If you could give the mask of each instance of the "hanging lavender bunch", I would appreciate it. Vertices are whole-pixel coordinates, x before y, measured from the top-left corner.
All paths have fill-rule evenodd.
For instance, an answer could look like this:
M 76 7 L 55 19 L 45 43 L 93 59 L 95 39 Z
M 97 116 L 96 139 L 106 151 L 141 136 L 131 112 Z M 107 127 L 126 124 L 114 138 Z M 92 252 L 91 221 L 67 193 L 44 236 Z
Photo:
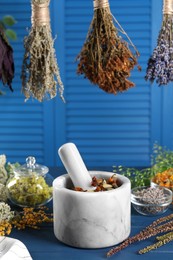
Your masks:
M 145 79 L 150 81 L 152 84 L 156 79 L 156 83 L 160 86 L 161 85 L 166 85 L 170 82 L 173 81 L 173 31 L 173 0 L 164 0 L 163 3 L 163 17 L 162 26 L 158 36 L 157 45 L 153 52 L 152 56 L 149 59 Z
M 5 35 L 4 31 L 2 27 L 0 27 L 0 79 L 5 87 L 6 84 L 9 87 L 11 91 L 13 91 L 11 83 L 14 76 L 14 67 L 13 54 L 13 50 L 8 41 Z

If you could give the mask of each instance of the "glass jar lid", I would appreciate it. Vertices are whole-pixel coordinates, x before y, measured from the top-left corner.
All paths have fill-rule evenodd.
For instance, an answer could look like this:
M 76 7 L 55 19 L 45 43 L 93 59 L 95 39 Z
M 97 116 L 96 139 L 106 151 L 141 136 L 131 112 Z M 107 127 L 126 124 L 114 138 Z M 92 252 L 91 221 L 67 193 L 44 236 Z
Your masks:
M 26 158 L 26 164 L 24 164 L 21 166 L 14 169 L 14 173 L 16 174 L 20 174 L 24 175 L 27 174 L 36 173 L 36 174 L 44 176 L 49 170 L 50 169 L 46 166 L 38 164 L 36 164 L 36 160 L 35 157 L 30 156 Z

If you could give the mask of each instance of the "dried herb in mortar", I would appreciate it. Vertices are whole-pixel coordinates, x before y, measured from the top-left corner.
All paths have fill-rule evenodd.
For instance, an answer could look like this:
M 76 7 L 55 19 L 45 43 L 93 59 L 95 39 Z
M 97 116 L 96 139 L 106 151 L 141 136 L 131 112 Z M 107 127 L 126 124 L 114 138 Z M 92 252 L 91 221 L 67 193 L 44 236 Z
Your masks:
M 109 191 L 117 188 L 121 185 L 115 173 L 114 175 L 113 175 L 107 179 L 102 178 L 98 178 L 95 176 L 92 177 L 91 187 L 95 187 L 95 189 L 85 190 L 80 187 L 74 187 L 73 190 L 83 192 L 96 192 Z
M 137 63 L 137 57 L 139 54 L 135 47 L 132 43 L 127 35 L 116 20 L 112 15 L 110 9 L 108 0 L 93 0 L 94 8 L 94 14 L 88 33 L 86 40 L 80 53 L 77 58 L 78 62 L 78 66 L 77 71 L 78 74 L 84 74 L 84 77 L 89 79 L 91 83 L 96 84 L 103 90 L 106 92 L 116 94 L 120 92 L 124 91 L 134 86 L 134 83 L 128 80 L 131 71 Z M 136 52 L 135 54 L 132 53 L 127 42 L 121 39 L 121 38 L 118 34 L 118 29 L 114 26 L 113 18 L 117 23 L 120 27 L 121 32 L 126 35 Z
M 59 93 L 64 102 L 63 93 L 64 87 L 60 77 L 59 69 L 57 63 L 56 56 L 55 58 L 54 42 L 52 38 L 51 31 L 50 23 L 49 6 L 50 0 L 32 0 L 32 27 L 28 36 L 24 38 L 24 42 L 25 52 L 23 62 L 21 78 L 22 80 L 22 91 L 27 99 L 33 96 L 36 100 L 42 101 L 46 98 L 54 98 L 57 93 L 57 81 L 59 85 Z

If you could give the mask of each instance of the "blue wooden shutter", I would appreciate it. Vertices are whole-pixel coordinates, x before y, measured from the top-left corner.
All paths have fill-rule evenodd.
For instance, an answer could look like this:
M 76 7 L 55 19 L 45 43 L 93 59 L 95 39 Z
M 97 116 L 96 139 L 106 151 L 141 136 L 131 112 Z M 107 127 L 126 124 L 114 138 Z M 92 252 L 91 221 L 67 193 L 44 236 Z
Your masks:
M 65 86 L 65 94 L 67 103 L 64 105 L 58 97 L 51 101 L 42 104 L 36 101 L 24 102 L 24 97 L 21 93 L 21 87 L 20 74 L 23 55 L 23 37 L 28 33 L 25 28 L 30 28 L 30 0 L 25 1 L 21 0 L 1 0 L 0 7 L 0 15 L 12 14 L 18 22 L 14 27 L 18 35 L 18 40 L 13 42 L 16 71 L 13 87 L 15 93 L 10 93 L 7 88 L 6 95 L 0 98 L 0 154 L 5 153 L 9 161 L 18 161 L 23 163 L 26 156 L 33 155 L 37 157 L 37 162 L 49 165 L 61 165 L 57 155 L 57 148 L 65 142 L 74 142 L 78 147 L 88 167 L 109 167 L 120 164 L 132 166 L 146 166 L 150 164 L 151 149 L 154 141 L 158 141 L 162 144 L 168 144 L 173 148 L 173 126 L 171 109 L 173 103 L 171 102 L 172 88 L 159 89 L 156 85 L 152 86 L 144 80 L 146 65 L 148 59 L 155 45 L 161 20 L 162 0 L 148 0 L 144 1 L 134 0 L 110 0 L 111 11 L 126 31 L 141 53 L 139 61 L 143 72 L 133 71 L 131 79 L 136 83 L 136 87 L 116 96 L 106 94 L 96 86 L 90 84 L 88 80 L 76 75 L 77 64 L 75 60 L 84 42 L 93 14 L 92 0 L 51 0 L 51 11 L 53 36 L 57 35 L 55 45 L 62 78 Z
M 17 22 L 14 28 L 18 36 L 17 41 L 11 42 L 14 50 L 15 68 L 15 77 L 13 84 L 14 93 L 10 93 L 9 89 L 0 88 L 7 92 L 4 96 L 0 96 L 0 154 L 6 154 L 8 161 L 14 162 L 17 161 L 24 163 L 27 156 L 34 155 L 39 163 L 44 163 L 48 165 L 53 165 L 53 159 L 52 155 L 54 151 L 52 147 L 52 143 L 54 138 L 52 128 L 52 117 L 51 119 L 53 102 L 43 104 L 36 101 L 30 101 L 24 102 L 24 96 L 21 92 L 21 82 L 20 77 L 23 54 L 24 50 L 23 45 L 23 39 L 28 33 L 27 28 L 29 29 L 31 25 L 30 22 L 30 16 L 31 12 L 30 7 L 30 1 L 16 0 L 2 0 L 0 3 L 0 17 L 7 15 L 13 15 Z
M 62 43 L 60 49 L 62 53 L 61 61 L 63 65 L 64 73 L 64 81 L 66 89 L 66 98 L 67 102 L 66 107 L 61 110 L 65 119 L 63 131 L 60 127 L 61 138 L 56 140 L 58 146 L 64 142 L 74 142 L 78 147 L 86 163 L 89 167 L 98 166 L 102 167 L 122 164 L 128 166 L 148 166 L 150 163 L 150 157 L 152 145 L 160 130 L 157 127 L 160 116 L 157 109 L 161 103 L 158 99 L 158 106 L 155 97 L 160 96 L 157 92 L 156 88 L 151 88 L 149 83 L 144 80 L 147 61 L 152 51 L 154 44 L 152 36 L 157 33 L 160 26 L 161 14 L 161 1 L 149 0 L 144 1 L 134 0 L 115 0 L 117 1 L 110 0 L 110 5 L 112 12 L 128 34 L 138 49 L 141 55 L 139 61 L 143 71 L 138 73 L 137 69 L 132 72 L 131 80 L 136 83 L 136 87 L 116 96 L 105 93 L 96 86 L 90 84 L 88 80 L 76 75 L 76 66 L 75 59 L 83 44 L 93 15 L 93 11 L 92 0 L 75 1 L 71 0 L 66 0 L 55 3 L 55 11 L 64 23 L 60 25 L 60 30 L 62 39 Z M 153 24 L 157 24 L 157 28 L 153 28 Z M 57 110 L 57 117 L 60 116 Z M 157 13 L 154 18 L 153 13 Z M 159 116 L 156 121 L 155 116 Z

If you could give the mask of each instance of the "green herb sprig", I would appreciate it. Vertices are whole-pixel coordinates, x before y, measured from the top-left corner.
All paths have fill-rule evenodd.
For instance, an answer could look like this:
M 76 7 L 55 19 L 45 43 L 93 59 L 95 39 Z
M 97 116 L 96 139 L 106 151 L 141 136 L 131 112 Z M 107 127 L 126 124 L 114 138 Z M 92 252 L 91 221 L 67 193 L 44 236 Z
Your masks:
M 153 153 L 151 157 L 152 170 L 154 174 L 158 172 L 162 172 L 168 169 L 173 168 L 173 151 L 170 150 L 165 147 L 163 147 L 155 143 L 153 147 Z
M 113 166 L 114 170 L 112 171 L 121 174 L 126 177 L 130 179 L 132 188 L 136 187 L 145 186 L 149 186 L 150 184 L 150 180 L 153 176 L 153 170 L 152 172 L 151 168 L 142 169 L 142 170 L 134 168 L 130 168 L 121 166 Z
M 15 31 L 15 30 L 8 28 L 13 26 L 18 22 L 12 17 L 14 16 L 8 15 L 4 16 L 3 16 L 1 20 L 0 18 L 0 27 L 2 28 L 4 32 L 6 37 L 10 40 L 17 40 L 17 35 Z
M 158 143 L 155 143 L 153 147 L 153 152 L 151 156 L 151 167 L 142 169 L 132 168 L 120 166 L 113 166 L 113 172 L 121 174 L 125 176 L 130 179 L 132 188 L 137 187 L 145 186 L 149 186 L 150 185 L 150 181 L 155 174 L 159 172 L 162 172 L 168 169 L 173 168 L 173 151 L 170 150 L 165 147 L 160 146 Z

